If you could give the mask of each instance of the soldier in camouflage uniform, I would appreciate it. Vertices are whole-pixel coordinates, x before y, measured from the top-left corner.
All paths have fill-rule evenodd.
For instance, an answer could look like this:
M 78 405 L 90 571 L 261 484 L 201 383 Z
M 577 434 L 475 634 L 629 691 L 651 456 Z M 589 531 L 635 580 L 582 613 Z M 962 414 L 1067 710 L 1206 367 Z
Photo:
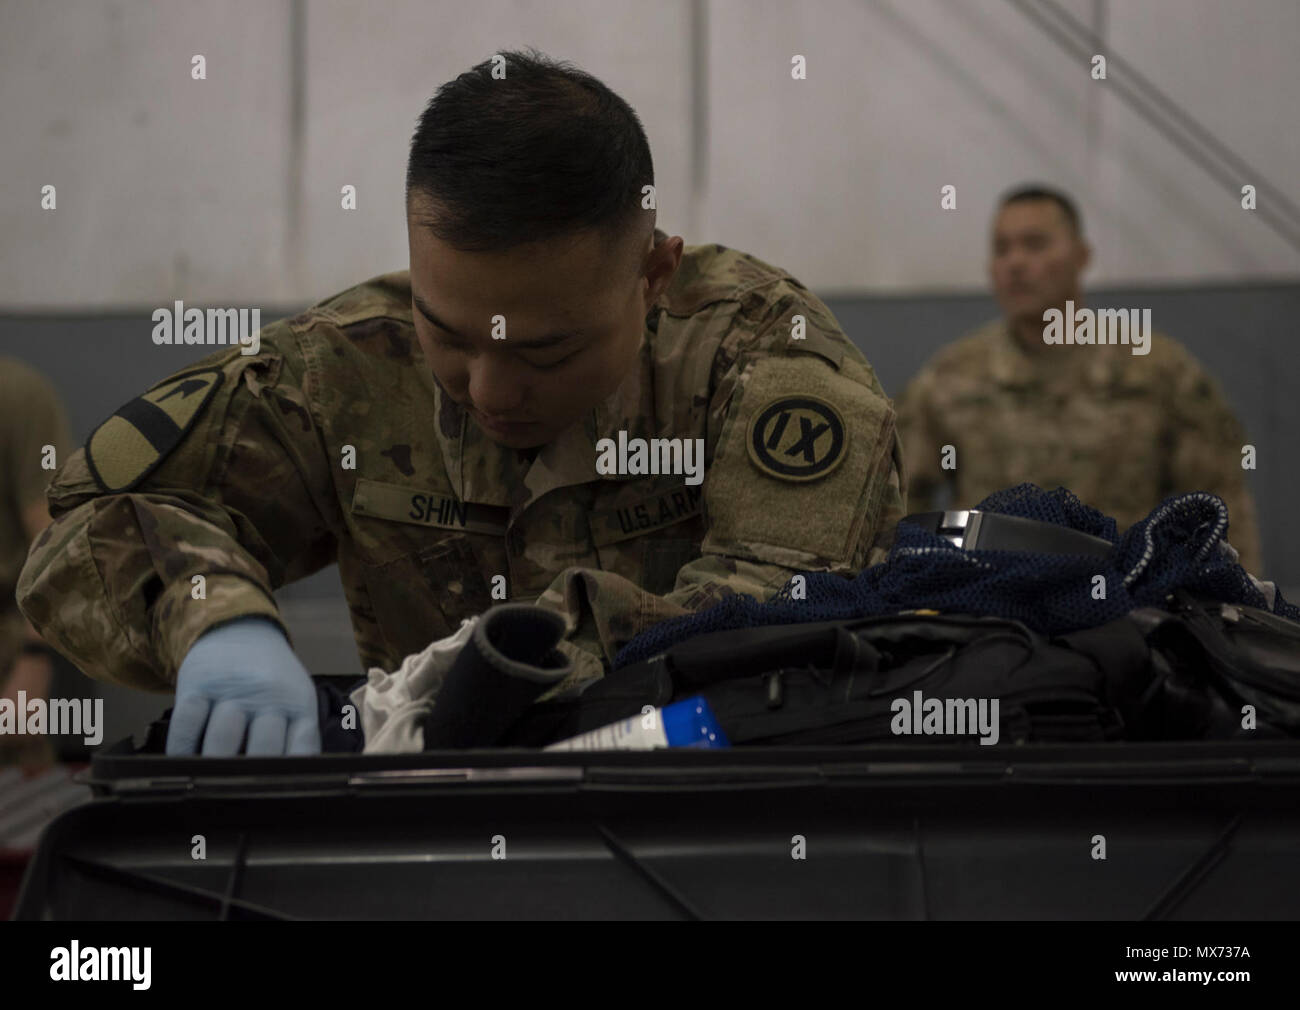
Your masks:
M 21 616 L 14 591 L 30 545 L 50 522 L 44 490 L 53 473 L 44 464 L 62 459 L 69 447 L 66 415 L 55 390 L 41 374 L 20 361 L 0 357 L 0 697 L 12 701 L 16 709 L 21 699 L 47 699 L 54 670 L 49 648 Z M 11 735 L 0 733 L 0 763 L 49 763 L 55 755 L 47 735 Z
M 899 431 L 908 456 L 908 499 L 912 512 L 940 508 L 942 491 L 949 491 L 948 508 L 970 508 L 992 492 L 1026 481 L 1048 488 L 1065 485 L 1085 502 L 1114 517 L 1122 530 L 1143 518 L 1165 497 L 1179 492 L 1209 491 L 1222 497 L 1229 508 L 1229 539 L 1247 570 L 1260 573 L 1260 549 L 1255 508 L 1241 469 L 1244 433 L 1217 384 L 1182 346 L 1160 333 L 1152 333 L 1149 354 L 1133 354 L 1131 345 L 1045 344 L 1044 311 L 1081 303 L 1079 277 L 1089 258 L 1072 202 L 1057 192 L 1033 187 L 1005 198 L 995 225 L 991 274 L 1004 317 L 938 352 L 908 385 L 898 403 Z M 942 467 L 946 445 L 956 450 L 953 469 Z
M 409 198 L 411 269 L 371 280 L 262 331 L 259 354 L 229 349 L 165 380 L 117 412 L 61 470 L 49 496 L 55 522 L 34 547 L 18 589 L 25 614 L 90 675 L 143 689 L 168 691 L 194 642 L 223 623 L 253 615 L 280 622 L 272 590 L 338 561 L 362 665 L 389 668 L 502 599 L 539 602 L 564 614 L 574 672 L 560 692 L 600 676 L 622 644 L 649 626 L 742 592 L 764 600 L 800 570 L 854 573 L 883 559 L 903 508 L 901 460 L 892 407 L 869 365 L 819 300 L 783 270 L 719 245 L 685 247 L 637 209 L 630 245 L 611 244 L 595 226 L 576 237 L 466 253 L 463 241 L 445 241 L 450 211 L 469 197 L 425 192 L 418 173 L 425 149 L 417 131 Z M 597 441 L 626 438 L 703 439 L 704 481 L 694 487 L 680 474 L 598 474 Z M 519 88 L 545 67 L 511 56 L 511 80 Z M 435 143 L 448 98 L 422 121 L 426 146 Z M 507 325 L 504 341 L 493 338 L 488 320 L 499 314 Z M 475 100 L 491 104 L 494 81 Z M 578 179 L 574 206 L 586 199 Z

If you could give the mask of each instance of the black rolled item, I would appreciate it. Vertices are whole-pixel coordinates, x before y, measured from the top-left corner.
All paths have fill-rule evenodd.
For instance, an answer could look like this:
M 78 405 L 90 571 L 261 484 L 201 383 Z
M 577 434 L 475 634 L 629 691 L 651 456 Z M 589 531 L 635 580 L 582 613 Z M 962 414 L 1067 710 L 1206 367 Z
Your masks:
M 565 633 L 564 619 L 556 612 L 530 604 L 501 604 L 484 613 L 447 675 L 424 725 L 424 750 L 488 747 L 495 745 L 540 695 L 572 672 L 572 663 L 555 648 Z
M 925 512 L 907 515 L 900 521 L 919 526 L 965 550 L 998 550 L 1070 555 L 1084 555 L 1107 559 L 1113 552 L 1116 546 L 1103 538 L 1054 523 L 974 509 Z

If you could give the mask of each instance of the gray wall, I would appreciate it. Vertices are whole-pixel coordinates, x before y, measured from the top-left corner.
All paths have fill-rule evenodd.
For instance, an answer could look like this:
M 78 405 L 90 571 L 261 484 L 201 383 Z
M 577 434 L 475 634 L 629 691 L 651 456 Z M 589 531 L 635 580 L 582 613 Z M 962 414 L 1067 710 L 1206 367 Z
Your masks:
M 1294 434 L 1300 430 L 1300 371 L 1295 366 L 1300 306 L 1300 285 L 1151 290 L 1090 291 L 1090 305 L 1151 306 L 1154 325 L 1184 342 L 1222 383 L 1258 451 L 1259 469 L 1249 477 L 1258 503 L 1267 570 L 1292 600 L 1300 599 L 1300 538 L 1291 526 L 1294 501 L 1300 500 L 1300 478 Z M 46 373 L 65 397 L 75 436 L 80 442 L 98 422 L 148 385 L 203 355 L 200 348 L 159 349 L 152 344 L 148 311 L 105 315 L 47 314 L 0 316 L 0 354 L 21 358 Z M 896 397 L 910 376 L 939 347 L 997 314 L 989 296 L 971 294 L 958 296 L 832 297 L 826 299 L 844 328 L 869 358 L 889 394 Z M 355 648 L 336 570 L 332 568 L 277 594 L 303 659 L 314 673 L 357 673 Z M 105 696 L 106 741 L 137 733 L 170 702 L 168 698 L 79 682 L 76 694 Z M 267 312 L 263 323 L 286 313 Z

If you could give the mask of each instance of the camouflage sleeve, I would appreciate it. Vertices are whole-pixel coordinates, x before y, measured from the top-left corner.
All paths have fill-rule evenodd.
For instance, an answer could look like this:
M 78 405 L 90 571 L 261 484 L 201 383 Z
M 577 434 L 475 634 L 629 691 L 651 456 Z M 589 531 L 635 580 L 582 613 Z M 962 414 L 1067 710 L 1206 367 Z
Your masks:
M 19 606 L 46 639 L 92 677 L 139 689 L 171 691 L 178 665 L 197 637 L 213 626 L 244 615 L 263 615 L 280 622 L 272 590 L 330 564 L 336 553 L 329 510 L 335 509 L 330 472 L 304 383 L 307 367 L 286 322 L 264 328 L 261 353 L 246 357 L 237 348 L 223 351 L 159 384 L 118 411 L 61 467 L 47 495 L 54 521 L 34 543 L 18 585 Z M 153 429 L 151 442 L 119 422 L 157 416 L 171 410 L 173 426 Z M 204 399 L 189 418 L 181 405 L 190 394 Z
M 672 593 L 656 597 L 616 573 L 577 568 L 565 570 L 537 601 L 564 614 L 569 631 L 564 649 L 575 662 L 580 680 L 599 676 L 626 642 L 659 621 L 709 607 L 730 594 L 745 593 L 763 602 L 801 571 L 828 571 L 848 576 L 884 560 L 905 507 L 902 452 L 895 428 L 895 413 L 871 369 L 818 300 L 801 289 L 797 301 L 783 300 L 757 333 L 748 329 L 743 344 L 724 342 L 717 356 L 710 400 L 704 493 L 707 528 L 699 557 L 680 568 Z M 788 318 L 798 312 L 810 321 L 804 344 L 789 337 Z
M 1167 494 L 1195 491 L 1208 491 L 1222 497 L 1229 510 L 1228 540 L 1239 553 L 1242 566 L 1257 576 L 1263 575 L 1260 538 L 1254 499 L 1247 485 L 1243 461 L 1243 449 L 1247 441 L 1244 430 L 1216 380 L 1181 346 L 1169 341 L 1170 357 L 1175 364 L 1168 387 L 1172 425 Z
M 935 375 L 928 364 L 909 382 L 898 402 L 898 427 L 900 440 L 906 452 L 908 464 L 905 488 L 910 512 L 924 512 L 937 509 L 938 493 L 943 484 L 943 474 L 939 467 L 940 456 L 944 439 L 935 418 L 931 393 Z

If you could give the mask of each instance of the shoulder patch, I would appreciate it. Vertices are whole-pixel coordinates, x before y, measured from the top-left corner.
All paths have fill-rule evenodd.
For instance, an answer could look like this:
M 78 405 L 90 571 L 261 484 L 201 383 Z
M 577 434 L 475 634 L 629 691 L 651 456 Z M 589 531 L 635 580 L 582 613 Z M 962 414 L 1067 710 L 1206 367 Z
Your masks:
M 130 490 L 152 472 L 181 440 L 221 384 L 224 375 L 216 368 L 188 372 L 165 381 L 127 403 L 94 430 L 86 443 L 85 457 L 92 476 L 103 491 L 114 493 Z
M 857 554 L 865 526 L 874 530 L 882 517 L 880 504 L 892 474 L 894 439 L 894 411 L 865 366 L 837 371 L 815 357 L 804 355 L 772 355 L 758 358 L 744 369 L 719 432 L 713 459 L 704 481 L 705 513 L 709 524 L 701 551 L 802 570 L 849 565 Z
M 780 397 L 764 403 L 754 415 L 749 427 L 747 442 L 750 459 L 757 468 L 770 476 L 789 481 L 813 481 L 832 473 L 847 455 L 848 431 L 841 414 L 834 406 L 819 397 L 802 395 Z

